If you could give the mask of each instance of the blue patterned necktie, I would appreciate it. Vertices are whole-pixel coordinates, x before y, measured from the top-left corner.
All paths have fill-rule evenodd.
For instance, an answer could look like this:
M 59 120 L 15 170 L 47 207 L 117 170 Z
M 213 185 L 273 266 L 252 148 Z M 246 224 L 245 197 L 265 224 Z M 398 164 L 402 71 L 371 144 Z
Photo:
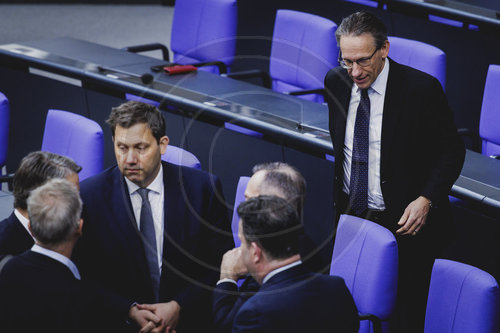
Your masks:
M 362 214 L 368 207 L 368 167 L 369 145 L 369 131 L 370 109 L 370 100 L 368 94 L 368 89 L 363 89 L 361 92 L 361 99 L 357 109 L 354 132 L 353 143 L 351 166 L 350 185 L 350 203 L 351 209 L 356 214 Z
M 144 246 L 147 261 L 153 286 L 153 288 L 156 304 L 159 300 L 160 272 L 158 263 L 156 239 L 154 224 L 151 207 L 148 197 L 149 189 L 141 188 L 136 191 L 141 197 L 142 201 L 140 217 L 140 229 Z

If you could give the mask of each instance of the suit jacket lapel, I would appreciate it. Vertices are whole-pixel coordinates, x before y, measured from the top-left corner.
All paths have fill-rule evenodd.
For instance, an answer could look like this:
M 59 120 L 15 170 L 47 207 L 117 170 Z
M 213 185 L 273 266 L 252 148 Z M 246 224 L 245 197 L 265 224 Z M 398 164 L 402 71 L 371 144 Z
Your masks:
M 149 270 L 146 263 L 144 249 L 141 237 L 133 211 L 127 186 L 121 173 L 117 167 L 113 176 L 113 183 L 111 187 L 111 207 L 115 223 L 111 226 L 114 230 L 116 235 L 123 235 L 119 238 L 124 242 L 123 248 L 128 249 L 136 264 L 140 269 L 143 272 L 149 276 Z
M 179 249 L 179 244 L 183 244 L 184 234 L 183 227 L 187 227 L 188 223 L 185 223 L 186 209 L 187 205 L 185 204 L 186 198 L 185 199 L 186 194 L 183 190 L 184 183 L 182 174 L 179 170 L 179 167 L 163 162 L 164 198 L 164 243 L 163 250 L 165 255 L 167 256 L 171 253 L 175 253 L 176 251 L 171 252 L 172 247 L 175 249 Z
M 353 82 L 348 75 L 347 70 L 340 70 L 338 83 L 336 87 L 334 87 L 335 91 L 333 92 L 336 99 L 335 101 L 337 110 L 335 119 L 336 123 L 334 125 L 335 130 L 336 134 L 334 138 L 334 150 L 336 150 L 336 157 L 343 156 L 343 148 L 345 137 L 346 123 L 349 106 L 350 101 Z
M 386 177 L 386 168 L 390 159 L 391 153 L 393 139 L 396 127 L 399 121 L 401 112 L 401 106 L 403 106 L 404 90 L 403 92 L 404 86 L 400 78 L 400 65 L 390 59 L 389 58 L 390 64 L 389 73 L 384 102 L 381 141 L 381 164 L 380 169 L 382 182 Z

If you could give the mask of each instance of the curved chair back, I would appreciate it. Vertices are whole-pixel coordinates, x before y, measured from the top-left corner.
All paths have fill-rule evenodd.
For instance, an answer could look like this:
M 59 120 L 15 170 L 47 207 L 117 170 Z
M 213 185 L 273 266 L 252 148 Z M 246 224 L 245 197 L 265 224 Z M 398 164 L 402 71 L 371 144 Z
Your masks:
M 10 113 L 9 104 L 8 100 L 4 94 L 0 93 L 0 174 L 2 174 L 1 169 L 4 165 L 6 161 L 8 148 L 9 126 Z
M 323 88 L 324 78 L 329 69 L 337 66 L 338 49 L 335 38 L 336 24 L 330 20 L 316 15 L 297 11 L 281 9 L 277 11 L 272 42 L 270 64 L 270 75 L 273 81 L 272 86 L 273 90 L 281 92 L 287 92 L 305 89 L 314 89 Z M 304 95 L 303 98 L 323 103 L 322 95 Z
M 47 116 L 43 137 L 41 150 L 55 153 L 69 157 L 82 167 L 79 177 L 81 181 L 102 171 L 103 167 L 103 131 L 99 124 L 92 120 L 74 113 L 58 110 L 49 110 Z
M 246 176 L 241 176 L 239 179 L 236 192 L 234 204 L 232 220 L 231 225 L 235 247 L 240 247 L 241 243 L 238 237 L 239 216 L 237 212 L 237 208 L 239 204 L 245 200 L 245 191 L 248 183 L 251 178 Z
M 494 155 L 500 155 L 500 96 L 499 92 L 500 82 L 500 65 L 489 65 L 484 91 L 480 118 L 479 133 L 482 140 L 482 153 L 487 156 Z
M 394 309 L 397 291 L 398 261 L 398 249 L 394 235 L 387 229 L 373 222 L 349 215 L 341 215 L 335 239 L 330 275 L 342 276 L 353 297 L 359 312 L 365 314 L 375 315 L 382 321 L 388 320 Z M 370 328 L 366 321 L 362 321 L 359 332 L 369 332 Z
M 440 49 L 434 46 L 418 41 L 399 37 L 389 36 L 390 47 L 389 52 L 389 57 L 399 63 L 418 69 L 431 75 L 438 79 L 445 91 L 446 83 L 446 54 Z
M 165 154 L 162 155 L 162 160 L 177 165 L 189 167 L 201 170 L 201 164 L 199 160 L 195 155 L 188 151 L 182 148 L 168 144 Z
M 452 333 L 467 332 L 474 332 L 491 333 L 500 331 L 500 293 L 498 283 L 491 275 L 475 267 L 450 260 L 437 259 L 434 264 L 431 279 L 425 319 L 425 333 L 448 332 Z
M 229 67 L 234 60 L 236 44 L 237 14 L 236 0 L 177 0 L 175 6 L 171 36 L 171 48 L 174 53 L 174 62 L 184 64 L 199 62 L 218 61 L 222 61 Z M 211 71 L 216 72 L 216 67 L 210 66 Z M 204 66 L 199 69 L 205 69 Z

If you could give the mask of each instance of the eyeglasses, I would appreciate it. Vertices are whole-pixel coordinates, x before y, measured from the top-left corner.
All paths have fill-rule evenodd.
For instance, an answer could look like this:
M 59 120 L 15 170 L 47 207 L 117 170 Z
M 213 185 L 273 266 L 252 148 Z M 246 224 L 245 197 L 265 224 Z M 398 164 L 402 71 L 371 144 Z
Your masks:
M 370 65 L 372 57 L 376 54 L 375 53 L 381 48 L 376 48 L 374 52 L 373 52 L 371 56 L 358 59 L 354 61 L 347 59 L 343 59 L 341 56 L 341 51 L 339 51 L 339 54 L 338 61 L 341 67 L 345 69 L 352 69 L 354 62 L 359 66 L 364 67 Z

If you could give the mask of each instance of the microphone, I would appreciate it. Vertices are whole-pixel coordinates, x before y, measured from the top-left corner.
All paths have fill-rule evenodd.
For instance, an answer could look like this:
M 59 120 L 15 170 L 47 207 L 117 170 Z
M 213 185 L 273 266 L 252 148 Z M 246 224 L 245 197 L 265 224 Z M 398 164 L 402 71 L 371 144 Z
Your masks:
M 154 80 L 154 76 L 149 73 L 145 73 L 140 76 L 140 78 L 142 83 L 147 85 L 151 84 Z

